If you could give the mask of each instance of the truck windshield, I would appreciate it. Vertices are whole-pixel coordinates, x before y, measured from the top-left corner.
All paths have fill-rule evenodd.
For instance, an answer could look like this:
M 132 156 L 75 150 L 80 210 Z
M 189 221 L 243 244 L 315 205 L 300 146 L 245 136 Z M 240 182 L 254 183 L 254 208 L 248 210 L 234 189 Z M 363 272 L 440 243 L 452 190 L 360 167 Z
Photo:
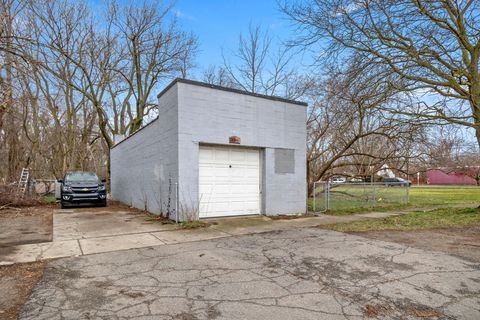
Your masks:
M 94 183 L 98 183 L 99 180 L 96 174 L 92 172 L 70 172 L 72 173 L 67 173 L 65 176 L 65 182 L 81 182 Z

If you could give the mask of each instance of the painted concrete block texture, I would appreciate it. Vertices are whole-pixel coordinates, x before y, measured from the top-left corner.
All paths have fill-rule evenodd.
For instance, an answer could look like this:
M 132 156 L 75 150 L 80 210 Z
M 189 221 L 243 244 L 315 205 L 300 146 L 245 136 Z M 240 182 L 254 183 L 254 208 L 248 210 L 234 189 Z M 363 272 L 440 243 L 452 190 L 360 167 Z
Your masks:
M 179 120 L 179 180 L 181 192 L 180 201 L 183 197 L 193 203 L 198 202 L 198 160 L 199 144 L 228 144 L 230 136 L 237 136 L 241 138 L 241 145 L 246 146 L 263 148 L 265 173 L 262 183 L 262 201 L 265 214 L 301 213 L 305 211 L 306 201 L 306 106 L 268 99 L 186 83 L 178 83 Z M 274 148 L 292 149 L 294 154 L 294 173 L 276 174 L 274 168 L 275 161 Z
M 112 198 L 137 208 L 158 214 L 173 210 L 175 205 L 175 185 L 178 179 L 177 99 L 176 86 L 163 95 L 159 100 L 159 111 L 160 117 L 144 128 L 111 149 L 111 188 Z
M 262 173 L 259 189 L 261 193 L 261 214 L 273 215 L 305 212 L 306 206 L 306 106 L 279 99 L 273 99 L 246 94 L 185 80 L 176 80 L 159 95 L 159 118 L 152 123 L 117 145 L 111 151 L 111 186 L 113 199 L 118 200 L 138 208 L 155 213 L 165 212 L 176 208 L 175 183 L 179 183 L 178 209 L 181 220 L 197 219 L 199 200 L 199 150 L 201 145 L 229 145 L 229 136 L 239 136 L 241 141 L 239 147 L 254 147 L 260 150 Z M 275 161 L 284 167 L 284 170 L 275 170 Z M 275 159 L 275 149 L 282 159 Z

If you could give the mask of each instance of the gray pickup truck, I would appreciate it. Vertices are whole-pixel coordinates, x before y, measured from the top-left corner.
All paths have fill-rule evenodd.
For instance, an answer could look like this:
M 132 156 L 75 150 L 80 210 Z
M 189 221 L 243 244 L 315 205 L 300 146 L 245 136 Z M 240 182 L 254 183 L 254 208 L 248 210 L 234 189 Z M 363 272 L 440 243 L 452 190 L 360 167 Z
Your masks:
M 60 199 L 62 208 L 83 204 L 89 204 L 102 206 L 106 206 L 107 203 L 105 179 L 100 180 L 96 174 L 92 172 L 78 171 L 69 171 L 71 172 L 66 172 L 62 180 L 57 180 L 60 184 Z

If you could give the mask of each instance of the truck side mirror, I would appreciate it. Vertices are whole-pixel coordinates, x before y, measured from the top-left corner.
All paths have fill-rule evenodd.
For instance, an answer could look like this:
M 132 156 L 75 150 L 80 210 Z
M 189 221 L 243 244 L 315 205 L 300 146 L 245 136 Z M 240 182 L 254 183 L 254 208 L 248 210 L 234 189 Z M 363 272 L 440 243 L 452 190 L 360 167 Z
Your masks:
M 63 180 L 62 179 L 58 179 L 57 182 L 59 183 L 63 183 Z

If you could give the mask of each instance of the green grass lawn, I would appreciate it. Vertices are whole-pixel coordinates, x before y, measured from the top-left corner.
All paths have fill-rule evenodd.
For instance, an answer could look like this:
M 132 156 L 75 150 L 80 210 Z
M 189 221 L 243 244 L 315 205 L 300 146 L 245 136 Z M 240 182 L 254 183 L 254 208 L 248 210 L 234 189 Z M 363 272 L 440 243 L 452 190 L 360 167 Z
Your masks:
M 443 208 L 425 212 L 413 212 L 404 214 L 400 216 L 395 216 L 384 218 L 370 219 L 352 222 L 334 224 L 322 226 L 322 228 L 343 232 L 361 232 L 387 230 L 400 230 L 405 231 L 438 228 L 459 227 L 471 225 L 476 225 L 480 224 L 480 209 L 476 208 L 465 208 L 461 209 L 455 208 Z
M 480 204 L 480 187 L 458 186 L 415 186 L 409 189 L 409 193 L 407 197 L 406 189 L 402 187 L 385 187 L 383 186 L 369 187 L 350 185 L 339 185 L 331 189 L 330 195 L 330 207 L 329 214 L 342 215 L 368 211 L 389 211 L 415 207 L 422 208 L 426 208 L 441 205 L 463 205 Z M 325 206 L 324 194 L 317 190 L 316 207 L 316 212 L 321 211 Z M 313 199 L 309 199 L 309 210 L 313 210 Z M 408 196 L 408 205 L 406 200 Z
M 43 202 L 47 204 L 55 204 L 57 200 L 56 200 L 55 196 L 46 196 L 43 198 Z
M 410 204 L 419 206 L 438 205 L 469 204 L 480 203 L 480 187 L 456 186 L 458 187 L 426 186 L 420 186 L 410 188 Z

